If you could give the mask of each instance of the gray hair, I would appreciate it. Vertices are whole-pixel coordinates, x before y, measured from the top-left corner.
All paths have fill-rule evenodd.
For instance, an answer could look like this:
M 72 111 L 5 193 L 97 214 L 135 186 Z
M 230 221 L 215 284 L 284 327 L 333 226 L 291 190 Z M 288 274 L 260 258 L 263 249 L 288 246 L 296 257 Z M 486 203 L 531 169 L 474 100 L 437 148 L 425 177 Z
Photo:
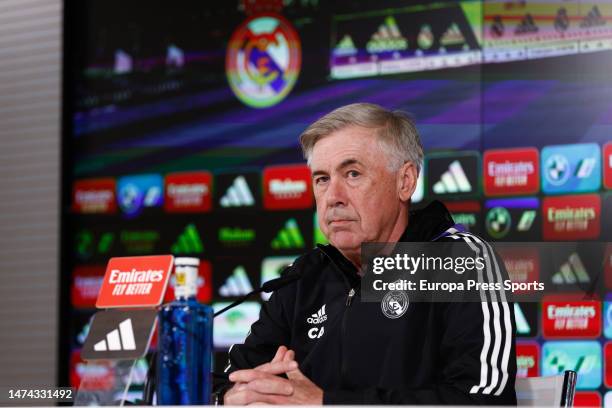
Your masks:
M 380 147 L 389 159 L 388 167 L 390 171 L 397 171 L 404 163 L 409 162 L 413 163 L 417 169 L 417 175 L 422 167 L 424 153 L 420 138 L 413 119 L 407 113 L 400 111 L 390 111 L 378 105 L 367 103 L 355 103 L 338 108 L 322 117 L 308 127 L 300 136 L 300 141 L 304 157 L 310 166 L 312 152 L 315 144 L 323 138 L 335 132 L 351 126 L 357 126 L 374 129 L 378 138 Z

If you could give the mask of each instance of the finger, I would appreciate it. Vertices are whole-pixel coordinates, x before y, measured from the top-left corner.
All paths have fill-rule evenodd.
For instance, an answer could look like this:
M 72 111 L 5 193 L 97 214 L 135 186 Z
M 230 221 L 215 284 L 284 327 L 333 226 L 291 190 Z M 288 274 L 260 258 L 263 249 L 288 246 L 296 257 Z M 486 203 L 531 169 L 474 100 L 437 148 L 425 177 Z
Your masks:
M 279 374 L 283 374 L 287 371 L 293 369 L 292 366 L 287 366 L 292 360 L 287 361 L 273 362 L 266 363 L 256 367 L 255 370 L 260 371 L 266 373 L 278 375 Z
M 290 370 L 297 368 L 297 363 L 293 364 L 294 360 L 284 361 L 272 363 L 268 363 L 264 365 L 257 367 L 255 370 L 265 373 L 277 375 L 279 374 L 283 374 Z
M 259 370 L 265 373 L 277 375 L 286 373 L 288 371 L 296 369 L 298 366 L 297 362 L 293 360 L 288 361 L 282 361 L 271 363 L 263 369 Z
M 231 373 L 229 377 L 230 381 L 235 382 L 248 382 L 273 375 L 283 374 L 289 371 L 295 370 L 298 366 L 295 361 L 290 361 L 288 362 L 282 362 L 272 363 L 265 369 L 251 369 L 239 370 Z
M 247 388 L 256 392 L 264 394 L 286 395 L 287 396 L 292 395 L 294 391 L 294 388 L 290 382 L 286 379 L 274 376 L 267 378 L 254 380 L 248 383 Z
M 281 345 L 277 350 L 277 351 L 273 359 L 269 362 L 260 365 L 254 368 L 256 369 L 265 371 L 269 367 L 270 363 L 272 363 L 285 360 L 284 359 L 284 357 L 287 351 L 288 350 L 286 346 Z
M 282 345 L 277 349 L 277 351 L 274 357 L 271 361 L 272 362 L 283 361 L 284 357 L 286 354 L 287 350 L 288 350 L 286 346 Z
M 296 369 L 286 372 L 288 379 L 293 380 L 300 380 L 306 377 L 304 375 L 299 369 L 300 368 L 296 368 Z
M 262 400 L 267 396 L 263 395 L 260 395 L 256 392 L 251 390 L 245 389 L 246 390 L 235 392 L 227 393 L 224 399 L 224 405 L 246 405 L 264 402 L 266 402 Z
M 234 387 L 236 391 L 241 391 L 247 389 L 248 385 L 247 383 L 236 383 Z
M 230 397 L 225 399 L 224 402 L 227 405 L 246 405 L 269 404 L 275 404 L 279 403 L 280 399 L 286 400 L 287 397 L 283 396 L 278 396 L 258 393 L 258 392 L 248 389 L 232 394 Z
M 295 360 L 295 352 L 292 350 L 288 350 L 285 354 L 283 360 L 284 361 L 290 361 Z

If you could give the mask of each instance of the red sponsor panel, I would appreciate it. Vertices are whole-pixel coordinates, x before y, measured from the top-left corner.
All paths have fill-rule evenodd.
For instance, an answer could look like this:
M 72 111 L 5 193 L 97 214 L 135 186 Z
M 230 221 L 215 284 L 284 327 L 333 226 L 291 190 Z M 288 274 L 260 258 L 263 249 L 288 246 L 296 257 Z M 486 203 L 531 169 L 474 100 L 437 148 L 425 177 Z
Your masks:
M 515 149 L 509 149 L 489 150 L 484 153 L 483 163 L 484 185 L 485 194 L 489 196 L 495 196 L 525 194 L 532 194 L 537 193 L 539 186 L 539 156 L 537 148 L 517 148 Z
M 213 289 L 212 284 L 212 268 L 210 262 L 204 260 L 200 260 L 197 286 L 198 284 L 198 291 L 196 297 L 200 303 L 210 303 L 212 300 Z M 170 279 L 164 299 L 165 303 L 173 301 L 175 298 L 174 288 L 175 282 L 175 275 L 173 274 Z
M 603 148 L 603 173 L 604 187 L 607 189 L 612 189 L 612 142 L 608 142 Z
M 445 201 L 444 204 L 451 213 L 468 212 L 481 212 L 481 205 L 479 201 Z
M 569 240 L 592 239 L 598 238 L 600 233 L 601 201 L 599 195 L 595 194 L 588 194 L 586 195 L 580 195 L 549 197 L 544 198 L 542 208 L 543 214 L 543 235 L 545 240 Z
M 602 407 L 602 399 L 601 395 L 597 392 L 593 391 L 580 391 L 575 393 L 574 400 L 574 406 L 579 407 Z
M 314 202 L 313 198 L 310 169 L 305 165 L 289 165 L 285 166 L 266 167 L 263 172 L 264 196 L 264 208 L 273 210 L 294 209 L 305 209 L 312 208 Z
M 115 192 L 116 190 L 116 183 L 114 179 L 110 178 L 101 178 L 99 179 L 88 179 L 75 181 L 73 185 L 72 198 L 72 210 L 77 213 L 115 213 L 117 210 L 117 204 Z
M 612 243 L 608 243 L 606 246 L 606 251 L 604 259 L 604 272 L 605 276 L 606 284 L 608 288 L 612 289 Z
M 595 338 L 601 335 L 601 324 L 602 320 L 601 313 L 602 305 L 600 301 L 589 301 L 573 300 L 570 295 L 566 299 L 562 299 L 558 296 L 545 296 L 542 302 L 542 328 L 544 337 L 549 338 Z
M 538 281 L 540 276 L 540 260 L 539 249 L 525 246 L 500 246 L 495 249 L 503 261 L 508 273 L 509 277 L 513 282 L 520 283 L 528 283 Z M 514 293 L 520 293 L 518 290 Z
M 612 342 L 607 342 L 604 347 L 604 382 L 607 388 L 612 388 Z
M 71 297 L 72 305 L 77 308 L 95 308 L 96 300 L 104 278 L 105 270 L 105 266 L 76 266 L 73 272 L 73 275 L 71 291 Z
M 167 212 L 203 212 L 210 211 L 212 206 L 212 174 L 203 170 L 198 172 L 169 173 L 165 178 L 165 194 L 164 207 Z
M 164 296 L 174 259 L 172 255 L 111 258 L 108 263 L 102 286 L 95 307 L 102 308 L 131 307 L 151 307 L 160 305 Z
M 115 379 L 113 367 L 113 362 L 100 360 L 98 361 L 86 362 L 80 358 L 80 350 L 73 350 L 70 357 L 69 379 L 71 387 L 76 388 L 80 386 L 82 380 L 87 379 L 87 389 L 97 391 L 104 391 L 111 390 L 115 384 Z
M 517 377 L 535 377 L 539 375 L 540 346 L 534 342 L 521 342 L 516 344 L 517 368 Z

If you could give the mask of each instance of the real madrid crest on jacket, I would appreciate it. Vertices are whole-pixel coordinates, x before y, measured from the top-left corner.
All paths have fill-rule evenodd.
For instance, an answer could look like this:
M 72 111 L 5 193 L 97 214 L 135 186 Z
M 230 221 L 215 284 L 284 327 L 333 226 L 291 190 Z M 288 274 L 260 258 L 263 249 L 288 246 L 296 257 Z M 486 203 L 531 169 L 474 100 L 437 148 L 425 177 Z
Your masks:
M 258 321 L 253 324 L 244 344 L 232 346 L 226 372 L 255 367 L 271 360 L 280 344 L 295 351 L 301 371 L 324 391 L 324 404 L 461 404 L 516 405 L 514 386 L 516 371 L 513 306 L 510 302 L 488 303 L 410 303 L 404 292 L 389 292 L 380 303 L 362 302 L 360 298 L 360 278 L 354 266 L 334 246 L 320 246 L 299 258 L 286 273 L 302 273 L 301 279 L 275 292 L 263 307 Z M 451 217 L 442 203 L 434 202 L 423 210 L 411 212 L 409 225 L 400 241 L 463 240 L 479 244 L 487 252 L 489 247 L 476 236 L 456 230 Z

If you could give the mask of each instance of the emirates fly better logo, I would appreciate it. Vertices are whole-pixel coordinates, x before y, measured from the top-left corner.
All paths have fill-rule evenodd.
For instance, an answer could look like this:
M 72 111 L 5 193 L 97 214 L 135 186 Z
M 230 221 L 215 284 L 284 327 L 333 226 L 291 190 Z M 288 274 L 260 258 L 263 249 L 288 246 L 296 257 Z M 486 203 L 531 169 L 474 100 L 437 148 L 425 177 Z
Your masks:
M 109 261 L 103 283 L 96 304 L 96 308 L 131 307 L 139 307 L 156 306 L 161 303 L 167 284 L 174 258 L 170 255 L 164 256 L 156 256 L 113 258 Z
M 596 301 L 558 301 L 555 299 L 545 299 L 542 305 L 543 315 L 542 319 L 544 336 L 548 338 L 575 338 L 579 337 L 592 338 L 598 337 L 601 333 L 601 303 Z
M 591 239 L 599 237 L 600 231 L 600 223 L 601 203 L 599 195 L 595 194 L 583 195 L 552 197 L 546 197 L 543 201 L 542 211 L 543 219 L 543 235 L 545 240 L 568 240 Z
M 521 148 L 523 149 L 491 150 L 484 153 L 484 186 L 485 194 L 494 196 L 498 195 L 531 194 L 538 192 L 539 182 L 539 164 L 538 151 L 534 148 Z
M 212 175 L 208 172 L 203 172 L 177 173 L 172 173 L 165 176 L 165 194 L 164 207 L 167 212 L 202 212 L 210 210 L 212 202 L 211 197 Z
M 93 179 L 79 180 L 74 183 L 73 190 L 73 211 L 80 213 L 115 213 L 117 208 L 115 193 L 115 180 L 111 178 Z

